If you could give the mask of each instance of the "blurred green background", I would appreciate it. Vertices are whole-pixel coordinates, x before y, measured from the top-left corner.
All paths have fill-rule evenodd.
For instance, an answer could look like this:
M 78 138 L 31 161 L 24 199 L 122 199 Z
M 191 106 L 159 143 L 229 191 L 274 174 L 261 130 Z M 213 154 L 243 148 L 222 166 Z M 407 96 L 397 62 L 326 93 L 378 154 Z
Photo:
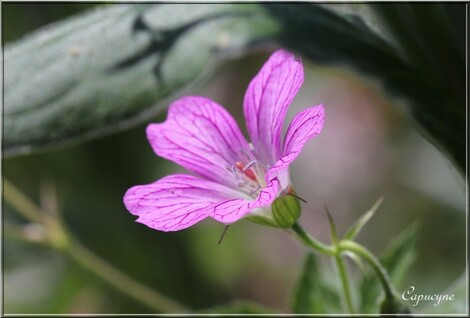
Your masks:
M 221 245 L 217 244 L 224 226 L 211 220 L 206 220 L 184 231 L 172 233 L 157 232 L 135 222 L 122 203 L 123 194 L 132 185 L 150 183 L 170 173 L 182 171 L 178 166 L 155 156 L 145 137 L 146 122 L 127 131 L 71 147 L 3 160 L 3 175 L 38 203 L 45 182 L 52 182 L 57 188 L 62 213 L 74 236 L 93 251 L 130 276 L 195 309 L 225 304 L 237 299 L 250 300 L 289 313 L 291 295 L 302 265 L 304 249 L 282 231 L 266 228 L 244 221 L 231 226 Z M 443 291 L 466 269 L 466 202 L 464 181 L 443 156 L 421 136 L 400 110 L 385 99 L 375 84 L 346 69 L 318 66 L 305 61 L 306 75 L 303 87 L 289 111 L 288 120 L 305 107 L 323 103 L 326 108 L 326 121 L 322 134 L 310 141 L 291 169 L 292 180 L 299 194 L 309 202 L 303 205 L 302 225 L 325 242 L 329 236 L 324 207 L 325 202 L 338 224 L 339 232 L 343 231 L 381 196 L 386 197 L 383 205 L 360 235 L 359 241 L 377 254 L 404 228 L 417 220 L 421 226 L 419 236 L 416 261 L 400 286 L 396 286 L 399 291 L 413 284 L 421 293 L 435 293 Z M 61 254 L 48 249 L 4 239 L 3 248 L 4 314 L 21 313 L 152 313 L 149 309 L 123 295 Z M 228 107 L 243 129 L 242 104 L 244 92 L 249 82 L 269 55 L 271 51 L 261 51 L 225 64 L 208 84 L 191 94 L 204 95 Z M 90 4 L 66 3 L 62 4 L 4 3 L 2 7 L 3 40 L 6 44 L 39 27 L 94 6 Z M 3 204 L 3 221 L 21 224 L 25 222 L 8 205 Z M 332 267 L 329 259 L 320 257 L 326 268 Z M 151 122 L 160 122 L 166 118 L 163 114 Z M 353 268 L 352 275 L 361 274 Z

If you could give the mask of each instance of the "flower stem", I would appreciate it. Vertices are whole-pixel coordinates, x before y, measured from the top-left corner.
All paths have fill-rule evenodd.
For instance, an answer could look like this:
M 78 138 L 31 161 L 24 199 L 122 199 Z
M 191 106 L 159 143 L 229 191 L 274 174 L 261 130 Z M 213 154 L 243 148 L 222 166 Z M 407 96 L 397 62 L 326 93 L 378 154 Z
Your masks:
M 318 241 L 307 233 L 298 223 L 296 223 L 291 228 L 298 237 L 304 244 L 321 253 L 326 255 L 335 256 L 337 252 L 336 252 L 335 248 L 327 245 L 319 241 Z
M 138 301 L 159 312 L 187 313 L 190 310 L 173 300 L 166 297 L 135 280 L 123 273 L 79 243 L 72 239 L 69 231 L 63 222 L 55 215 L 42 210 L 19 190 L 11 184 L 8 180 L 4 179 L 4 199 L 19 213 L 32 222 L 30 225 L 41 224 L 44 230 L 47 234 L 47 240 L 40 239 L 26 235 L 27 233 L 18 228 L 11 226 L 6 228 L 6 234 L 9 238 L 35 244 L 41 243 L 64 253 L 88 270 L 94 273 L 111 285 L 130 297 Z
M 155 291 L 126 275 L 109 264 L 85 247 L 77 242 L 73 242 L 65 252 L 73 259 L 87 269 L 100 277 L 114 287 L 128 296 L 145 304 L 149 307 L 159 312 L 183 313 L 188 312 L 188 309 L 171 299 L 157 293 Z
M 28 229 L 24 227 L 20 227 L 12 224 L 8 222 L 4 222 L 3 227 L 3 233 L 4 237 L 13 240 L 26 243 L 35 244 L 41 246 L 50 247 L 49 243 L 39 231 L 36 231 L 36 236 L 33 231 L 28 231 Z M 42 225 L 33 224 L 39 227 Z
M 346 240 L 339 242 L 338 247 L 341 251 L 349 251 L 354 253 L 360 256 L 366 260 L 378 276 L 383 286 L 384 291 L 387 299 L 393 300 L 395 297 L 395 293 L 392 286 L 391 282 L 385 270 L 380 263 L 376 257 L 369 251 L 364 247 L 352 241 Z
M 341 251 L 335 246 L 330 246 L 323 243 L 317 240 L 311 236 L 297 223 L 291 228 L 297 235 L 304 244 L 319 252 L 330 256 L 334 256 L 338 269 L 341 284 L 343 289 L 345 301 L 349 311 L 352 315 L 354 312 L 350 288 L 349 280 L 347 270 L 344 261 L 341 256 Z
M 43 216 L 40 209 L 19 190 L 5 178 L 3 180 L 3 194 L 6 201 L 19 213 L 28 220 L 36 223 L 43 224 Z
M 292 228 L 292 229 L 299 239 L 307 246 L 323 254 L 334 256 L 344 293 L 345 301 L 349 311 L 352 315 L 354 311 L 349 281 L 346 267 L 344 261 L 341 256 L 342 252 L 347 251 L 351 252 L 365 259 L 375 272 L 377 275 L 383 287 L 387 299 L 393 302 L 396 294 L 394 290 L 389 277 L 385 270 L 378 260 L 369 250 L 357 243 L 349 240 L 340 240 L 332 246 L 327 245 L 318 241 L 307 233 L 297 222 Z
M 350 314 L 354 314 L 354 310 L 352 300 L 349 281 L 348 276 L 347 270 L 343 259 L 340 253 L 339 252 L 336 256 L 335 254 L 335 259 L 337 266 L 341 282 L 343 288 L 345 301 L 348 308 Z

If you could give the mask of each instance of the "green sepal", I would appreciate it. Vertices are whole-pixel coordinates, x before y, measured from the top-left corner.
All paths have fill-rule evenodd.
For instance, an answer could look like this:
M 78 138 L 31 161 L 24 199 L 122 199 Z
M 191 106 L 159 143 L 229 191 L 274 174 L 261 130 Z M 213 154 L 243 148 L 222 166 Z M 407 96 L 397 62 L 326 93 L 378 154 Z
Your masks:
M 351 227 L 346 233 L 344 236 L 345 241 L 346 240 L 353 240 L 359 233 L 362 229 L 364 225 L 368 222 L 375 213 L 382 203 L 383 201 L 383 197 L 381 197 L 375 202 L 373 206 L 360 217 Z
M 330 227 L 331 239 L 332 243 L 335 244 L 339 241 L 336 226 L 334 220 L 328 208 L 325 203 L 325 209 L 327 214 L 329 226 Z
M 279 227 L 272 218 L 266 217 L 268 216 L 258 215 L 250 215 L 245 218 L 248 219 L 248 220 L 258 224 L 267 226 L 274 227 L 278 228 Z

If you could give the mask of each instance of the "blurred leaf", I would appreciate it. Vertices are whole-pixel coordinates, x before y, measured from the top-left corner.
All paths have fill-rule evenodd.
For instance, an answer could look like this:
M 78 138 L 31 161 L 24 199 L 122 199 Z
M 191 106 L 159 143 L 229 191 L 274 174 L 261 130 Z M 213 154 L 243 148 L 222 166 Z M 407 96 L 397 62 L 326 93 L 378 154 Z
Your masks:
M 325 5 L 273 3 L 255 4 L 153 4 L 111 5 L 64 21 L 43 29 L 5 48 L 4 145 L 5 154 L 29 153 L 38 149 L 73 141 L 81 141 L 128 127 L 154 115 L 186 89 L 199 84 L 225 59 L 243 54 L 254 44 L 276 41 L 286 47 L 315 62 L 348 66 L 378 80 L 397 103 L 406 100 L 407 111 L 423 130 L 423 134 L 453 159 L 463 173 L 466 164 L 465 123 L 465 57 L 464 6 L 460 11 L 456 4 L 329 4 Z
M 418 223 L 412 223 L 409 227 L 402 231 L 397 237 L 392 240 L 386 250 L 380 255 L 380 261 L 387 271 L 391 278 L 393 283 L 399 284 L 405 276 L 407 271 L 410 267 L 416 258 L 416 245 L 418 237 L 419 228 Z
M 465 50 L 463 45 L 465 28 L 460 21 L 465 20 L 465 4 L 455 4 L 431 3 L 423 4 L 399 3 L 373 4 L 371 7 L 399 44 L 409 63 L 415 67 L 416 81 L 406 96 L 411 98 L 411 113 L 415 120 L 426 130 L 426 134 L 442 148 L 451 155 L 452 159 L 457 163 L 462 172 L 465 171 L 466 153 L 466 142 L 464 137 L 466 133 L 466 99 Z
M 305 261 L 303 270 L 295 292 L 293 307 L 293 312 L 297 314 L 308 313 L 323 313 L 324 311 L 323 304 L 316 297 L 319 289 L 317 285 L 318 284 L 319 272 L 318 265 L 314 253 L 308 253 Z
M 344 236 L 345 241 L 346 240 L 353 240 L 359 233 L 363 227 L 370 219 L 375 213 L 378 208 L 379 208 L 383 201 L 383 197 L 381 197 L 375 202 L 373 206 L 360 217 L 346 233 Z
M 243 4 L 119 4 L 102 7 L 40 29 L 17 42 L 5 46 L 4 147 L 4 155 L 28 153 L 43 147 L 49 147 L 72 141 L 80 141 L 114 131 L 124 129 L 155 114 L 190 86 L 199 85 L 224 58 L 238 56 L 251 42 L 274 31 L 275 25 L 259 9 L 259 5 Z
M 410 268 L 416 257 L 416 245 L 418 230 L 417 223 L 413 223 L 404 230 L 396 237 L 391 242 L 378 259 L 389 275 L 392 282 L 395 286 L 405 277 L 406 271 Z M 364 275 L 359 285 L 361 303 L 360 306 L 362 313 L 376 313 L 378 304 L 378 299 L 381 294 L 381 287 L 376 274 L 369 269 Z
M 2 7 L 2 26 L 4 31 L 2 37 L 3 43 L 14 41 L 32 30 L 76 14 L 80 12 L 103 4 L 87 2 L 78 3 L 78 2 L 73 3 L 71 2 L 64 5 L 55 5 L 50 3 L 26 2 L 10 2 L 9 4 L 5 3 Z
M 406 98 L 409 114 L 423 129 L 422 133 L 453 159 L 462 172 L 465 171 L 466 155 L 465 138 L 465 90 L 465 79 L 464 46 L 458 44 L 455 28 L 461 28 L 463 23 L 450 25 L 450 19 L 442 4 L 359 4 L 346 4 L 322 6 L 310 4 L 270 4 L 264 5 L 282 27 L 278 39 L 281 44 L 316 62 L 349 66 L 380 81 L 384 88 L 398 104 Z M 464 12 L 466 7 L 462 6 L 460 17 Z M 373 12 L 380 13 L 376 17 Z
M 388 4 L 377 4 L 369 6 L 375 13 L 399 44 L 408 61 L 418 68 L 422 76 L 432 80 L 435 84 L 440 84 L 440 89 L 451 90 L 449 96 L 455 95 L 465 99 L 465 88 L 463 80 L 465 75 L 465 56 L 459 48 L 459 34 L 453 31 L 451 16 L 443 3 L 432 3 L 416 5 L 409 3 L 390 3 Z M 461 14 L 464 18 L 465 14 L 462 10 Z
M 390 299 L 386 298 L 384 298 L 381 303 L 380 306 L 380 314 L 385 315 L 406 315 L 411 314 L 411 312 L 407 305 L 402 302 L 399 298 Z
M 338 296 L 333 288 L 327 284 L 322 275 L 319 264 L 316 259 L 315 255 L 312 253 L 308 253 L 306 257 L 303 269 L 294 294 L 292 309 L 295 314 L 323 314 L 329 312 L 334 312 L 340 308 L 340 301 Z
M 351 66 L 360 71 L 378 78 L 389 79 L 384 77 L 395 75 L 394 79 L 399 79 L 399 75 L 403 76 L 411 70 L 397 50 L 385 39 L 368 27 L 363 18 L 370 13 L 365 13 L 360 17 L 345 13 L 345 4 L 341 5 L 343 10 L 331 11 L 336 6 L 332 4 L 327 7 L 310 4 L 266 4 L 266 8 L 281 25 L 281 31 L 278 36 L 278 40 L 284 45 L 317 62 L 331 64 L 337 64 L 345 66 Z
M 208 309 L 201 310 L 197 313 L 202 314 L 212 314 L 210 315 L 219 314 L 281 314 L 278 310 L 271 308 L 266 307 L 251 301 L 236 301 L 231 304 L 213 307 Z
M 440 294 L 443 295 L 454 295 L 453 300 L 442 300 L 437 307 L 434 303 L 430 303 L 419 311 L 418 314 L 450 315 L 455 314 L 461 315 L 468 314 L 468 287 L 467 289 L 468 284 L 467 273 L 464 272 L 448 289 Z

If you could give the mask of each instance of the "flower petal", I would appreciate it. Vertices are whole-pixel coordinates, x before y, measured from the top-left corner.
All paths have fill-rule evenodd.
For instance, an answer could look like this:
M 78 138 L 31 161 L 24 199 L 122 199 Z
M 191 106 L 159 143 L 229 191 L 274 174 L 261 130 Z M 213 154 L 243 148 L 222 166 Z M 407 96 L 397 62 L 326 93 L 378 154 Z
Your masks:
M 160 124 L 150 124 L 147 128 L 147 135 L 151 145 L 156 153 L 160 156 L 173 161 L 189 170 L 194 172 L 209 180 L 218 182 L 235 188 L 237 183 L 232 172 L 226 169 L 233 166 L 241 157 L 240 149 L 248 149 L 248 145 L 233 117 L 221 106 L 207 98 L 196 96 L 186 96 L 170 104 L 167 121 Z
M 142 223 L 150 227 L 162 231 L 177 231 L 188 227 L 200 221 L 208 216 L 211 210 L 206 209 L 216 203 L 222 203 L 235 197 L 239 194 L 231 189 L 221 185 L 189 175 L 178 174 L 165 177 L 151 184 L 135 186 L 129 189 L 124 196 L 124 203 L 127 209 L 133 214 L 140 217 L 136 221 Z
M 283 50 L 278 50 L 269 58 L 255 78 L 251 81 L 245 95 L 244 102 L 244 113 L 247 124 L 247 128 L 252 142 L 258 153 L 259 159 L 266 165 L 273 165 L 281 156 L 281 132 L 287 109 L 290 104 L 302 85 L 304 76 L 302 63 L 296 59 L 294 55 Z
M 233 199 L 214 204 L 209 208 L 211 217 L 216 220 L 223 223 L 230 224 L 244 217 L 246 214 L 255 209 L 265 207 L 269 207 L 276 198 L 279 190 L 279 182 L 275 177 L 260 193 L 255 200 Z
M 283 188 L 287 185 L 288 180 L 287 169 L 290 163 L 297 157 L 307 141 L 314 136 L 320 133 L 324 123 L 325 113 L 323 105 L 320 105 L 308 108 L 296 115 L 288 127 L 284 141 L 283 151 L 281 159 L 277 161 L 275 165 L 270 168 L 266 176 L 266 180 L 270 180 L 277 176 L 280 180 Z

